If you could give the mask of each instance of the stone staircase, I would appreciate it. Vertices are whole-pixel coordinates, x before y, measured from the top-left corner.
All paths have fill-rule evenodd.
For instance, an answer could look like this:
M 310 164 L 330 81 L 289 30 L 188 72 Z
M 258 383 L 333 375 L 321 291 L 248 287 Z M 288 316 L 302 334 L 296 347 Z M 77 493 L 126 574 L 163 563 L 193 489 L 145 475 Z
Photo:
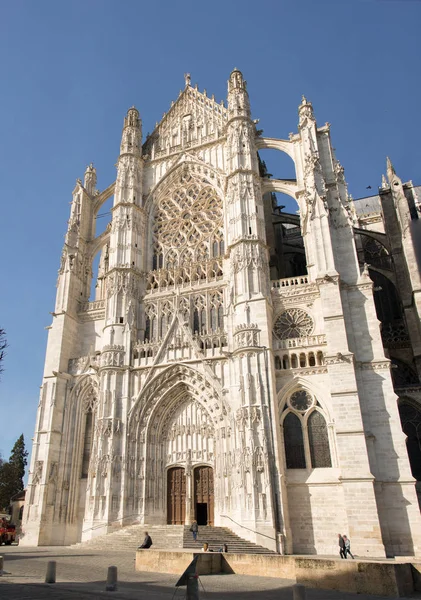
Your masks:
M 166 525 L 158 526 L 138 524 L 124 527 L 108 534 L 99 536 L 90 540 L 72 545 L 71 549 L 88 548 L 94 550 L 135 550 L 143 542 L 145 530 L 151 536 L 153 543 L 152 548 L 157 550 L 161 549 L 174 550 L 184 548 L 200 551 L 206 541 L 210 550 L 217 551 L 226 543 L 228 547 L 228 552 L 257 554 L 274 554 L 272 551 L 241 538 L 225 527 L 199 526 L 198 539 L 194 542 L 192 534 L 189 530 L 189 526 L 179 525 Z
M 72 546 L 72 548 L 81 548 L 79 547 L 101 550 L 107 549 L 112 550 L 131 550 L 135 551 L 142 543 L 144 539 L 144 532 L 147 530 L 153 541 L 153 549 L 178 549 L 183 547 L 183 539 L 184 525 L 165 526 L 137 525 L 126 526 L 108 534 L 99 536 L 84 542 L 80 542 Z
M 201 550 L 205 542 L 209 544 L 209 549 L 217 552 L 225 543 L 228 548 L 228 552 L 247 554 L 275 554 L 273 551 L 246 540 L 233 533 L 230 529 L 225 527 L 203 526 L 199 526 L 198 536 L 196 542 L 193 539 L 192 532 L 189 531 L 189 526 L 184 527 L 183 544 L 183 548 L 188 548 Z

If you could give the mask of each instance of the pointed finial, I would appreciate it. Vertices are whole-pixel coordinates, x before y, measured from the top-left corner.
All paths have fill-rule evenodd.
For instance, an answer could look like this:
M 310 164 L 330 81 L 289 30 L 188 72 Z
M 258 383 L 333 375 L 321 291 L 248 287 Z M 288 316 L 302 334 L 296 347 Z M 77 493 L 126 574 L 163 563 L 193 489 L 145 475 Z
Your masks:
M 382 186 L 380 187 L 384 188 L 388 187 L 388 184 L 386 178 L 384 174 L 382 174 Z
M 389 157 L 387 157 L 387 173 L 389 180 L 393 177 L 392 176 L 396 174 L 395 170 Z
M 305 96 L 306 95 L 302 95 L 302 102 L 300 103 L 304 104 L 302 105 L 307 104 L 307 100 Z
M 190 86 L 191 84 L 191 74 L 189 73 L 185 73 L 184 76 L 185 82 L 185 86 L 186 88 Z

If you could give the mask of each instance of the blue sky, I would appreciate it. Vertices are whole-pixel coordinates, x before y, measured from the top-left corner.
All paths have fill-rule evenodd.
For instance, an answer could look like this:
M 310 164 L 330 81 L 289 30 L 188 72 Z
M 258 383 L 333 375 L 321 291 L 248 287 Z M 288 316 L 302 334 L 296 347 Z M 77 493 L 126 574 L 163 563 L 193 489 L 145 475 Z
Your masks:
M 1 423 L 0 451 L 6 459 L 16 438 L 23 432 L 28 444 L 33 434 L 45 353 L 46 333 L 54 306 L 56 277 L 74 183 L 91 160 L 98 169 L 98 188 L 103 189 L 114 180 L 123 117 L 128 107 L 135 104 L 142 114 L 144 133 L 150 132 L 184 85 L 183 72 L 191 72 L 193 81 L 220 100 L 226 98 L 226 80 L 233 67 L 241 68 L 248 82 L 253 114 L 267 136 L 284 138 L 297 129 L 297 107 L 303 94 L 312 100 L 319 125 L 329 120 L 338 157 L 344 166 L 350 192 L 356 198 L 368 194 L 365 187 L 379 185 L 388 154 L 402 178 L 421 183 L 420 109 L 420 44 L 421 2 L 414 0 L 259 0 L 190 1 L 92 0 L 16 0 L 2 3 L 0 30 L 1 77 L 0 116 L 1 227 L 0 232 L 0 324 L 7 332 L 9 347 L 0 384 Z M 292 177 L 289 158 L 272 153 L 268 159 L 270 171 L 277 177 Z

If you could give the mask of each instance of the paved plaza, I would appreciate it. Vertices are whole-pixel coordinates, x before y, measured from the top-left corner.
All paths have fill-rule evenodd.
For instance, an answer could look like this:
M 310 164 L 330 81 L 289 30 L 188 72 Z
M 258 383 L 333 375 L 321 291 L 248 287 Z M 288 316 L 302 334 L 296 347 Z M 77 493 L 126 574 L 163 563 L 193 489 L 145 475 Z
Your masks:
M 171 599 L 175 591 L 175 586 L 178 576 L 160 573 L 141 573 L 134 570 L 134 555 L 132 551 L 123 551 L 113 552 L 112 548 L 105 548 L 101 551 L 77 548 L 53 547 L 38 547 L 34 548 L 13 546 L 0 548 L 4 559 L 4 574 L 0 579 L 0 597 L 5 600 L 53 599 L 58 600 L 91 600 L 95 598 L 110 597 L 115 600 L 124 599 Z M 292 581 L 272 578 L 237 575 L 210 575 L 201 577 L 202 586 L 200 597 L 205 600 L 292 600 Z M 307 589 L 307 600 L 380 600 L 380 596 L 356 594 Z M 119 579 L 118 590 L 114 592 L 105 592 L 105 582 L 108 565 L 117 565 Z M 51 559 L 57 561 L 57 583 L 48 585 L 44 583 L 47 564 Z M 175 600 L 185 597 L 186 588 L 179 588 L 175 594 Z

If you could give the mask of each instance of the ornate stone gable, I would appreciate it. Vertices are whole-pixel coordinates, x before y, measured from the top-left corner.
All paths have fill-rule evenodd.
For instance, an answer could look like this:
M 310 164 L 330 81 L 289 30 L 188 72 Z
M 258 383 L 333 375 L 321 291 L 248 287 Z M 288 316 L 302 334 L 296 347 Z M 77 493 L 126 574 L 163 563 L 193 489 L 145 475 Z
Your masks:
M 188 83 L 176 102 L 172 104 L 168 113 L 164 114 L 162 119 L 153 132 L 147 139 L 143 147 L 144 153 L 154 159 L 176 151 L 208 143 L 217 139 L 223 135 L 225 126 L 228 119 L 228 113 L 222 102 L 218 104 L 213 97 L 207 98 L 206 91 L 200 92 L 197 88 L 192 88 Z

